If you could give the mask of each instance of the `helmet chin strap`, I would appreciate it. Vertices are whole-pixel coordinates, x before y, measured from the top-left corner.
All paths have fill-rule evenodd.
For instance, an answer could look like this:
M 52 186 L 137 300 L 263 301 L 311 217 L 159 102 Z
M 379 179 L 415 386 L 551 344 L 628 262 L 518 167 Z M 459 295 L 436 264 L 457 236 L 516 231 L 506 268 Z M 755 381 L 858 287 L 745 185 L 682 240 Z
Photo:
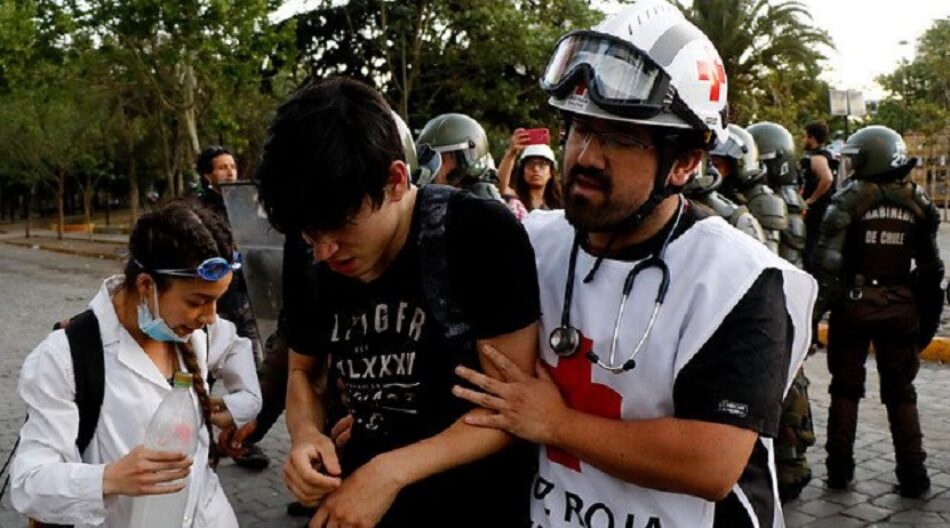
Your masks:
M 664 144 L 666 142 L 660 139 L 661 146 L 657 149 L 658 154 L 657 171 L 650 194 L 645 202 L 629 215 L 623 219 L 606 227 L 603 231 L 618 235 L 624 232 L 632 231 L 640 227 L 653 213 L 658 206 L 668 197 L 680 192 L 681 187 L 671 185 L 667 183 L 670 171 L 675 161 L 672 150 Z
M 658 206 L 668 197 L 680 192 L 681 187 L 669 185 L 667 181 L 670 171 L 675 160 L 671 149 L 665 145 L 665 140 L 660 139 L 661 144 L 658 149 L 658 155 L 657 171 L 651 192 L 646 201 L 628 216 L 618 222 L 614 223 L 599 231 L 605 233 L 610 233 L 611 236 L 602 254 L 598 256 L 594 264 L 582 281 L 586 284 L 593 280 L 603 261 L 607 256 L 617 238 L 623 233 L 632 231 L 640 227 L 653 213 Z

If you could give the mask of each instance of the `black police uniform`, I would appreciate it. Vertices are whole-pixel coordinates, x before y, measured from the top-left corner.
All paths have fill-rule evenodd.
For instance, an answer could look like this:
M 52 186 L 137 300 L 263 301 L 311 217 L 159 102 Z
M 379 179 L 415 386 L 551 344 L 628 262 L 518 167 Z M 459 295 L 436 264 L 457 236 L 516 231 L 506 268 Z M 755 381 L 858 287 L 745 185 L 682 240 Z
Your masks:
M 895 450 L 898 480 L 903 494 L 916 497 L 930 486 L 923 463 L 925 458 L 913 382 L 920 366 L 918 352 L 931 340 L 939 321 L 942 299 L 933 302 L 934 292 L 940 297 L 939 283 L 944 271 L 936 244 L 937 212 L 921 188 L 908 180 L 883 183 L 854 180 L 834 197 L 822 224 L 821 236 L 816 249 L 816 260 L 821 290 L 816 314 L 820 315 L 824 307 L 830 307 L 828 364 L 832 379 L 829 390 L 831 397 L 826 445 L 829 486 L 843 489 L 853 477 L 854 463 L 853 452 L 859 400 L 864 396 L 865 366 L 869 346 L 873 344 L 880 378 L 880 396 L 886 407 Z M 828 272 L 834 268 L 840 269 L 840 274 Z M 912 260 L 917 268 L 911 272 Z

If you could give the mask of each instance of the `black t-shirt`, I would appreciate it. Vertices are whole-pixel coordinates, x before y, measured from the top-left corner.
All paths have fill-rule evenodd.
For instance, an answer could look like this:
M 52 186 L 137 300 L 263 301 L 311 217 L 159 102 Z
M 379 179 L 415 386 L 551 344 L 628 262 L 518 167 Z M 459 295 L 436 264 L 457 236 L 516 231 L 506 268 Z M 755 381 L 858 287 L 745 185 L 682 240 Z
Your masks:
M 729 425 L 751 430 L 764 437 L 773 437 L 777 434 L 785 386 L 787 382 L 793 336 L 793 325 L 786 308 L 782 271 L 775 269 L 765 269 L 705 344 L 681 370 L 674 384 L 674 417 Z M 760 442 L 756 442 L 750 459 L 738 483 L 752 505 L 761 526 L 770 526 L 774 505 L 771 489 L 771 471 L 768 465 L 768 454 Z M 745 508 L 738 503 L 734 493 L 717 504 L 715 526 L 730 527 L 751 526 Z M 648 241 L 620 250 L 618 259 L 639 260 L 659 250 L 673 225 L 673 219 Z M 688 205 L 671 239 L 676 239 L 708 215 L 703 210 Z
M 827 207 L 835 191 L 835 186 L 837 179 L 837 167 L 838 163 L 833 154 L 826 149 L 822 149 L 811 151 L 806 151 L 800 162 L 800 171 L 803 181 L 803 191 L 802 193 L 805 198 L 810 198 L 818 187 L 818 178 L 811 168 L 811 161 L 813 156 L 821 156 L 826 158 L 829 168 L 832 173 L 832 185 L 827 191 L 810 206 L 810 213 L 815 212 L 813 216 L 813 221 L 820 222 L 821 218 L 821 214 Z
M 351 440 L 339 453 L 346 475 L 376 455 L 431 437 L 454 423 L 470 406 L 449 392 L 459 380 L 452 370 L 460 364 L 480 369 L 474 340 L 509 334 L 538 320 L 540 313 L 538 287 L 533 251 L 523 228 L 503 204 L 460 192 L 452 195 L 446 209 L 444 244 L 448 283 L 443 293 L 451 296 L 471 330 L 463 341 L 446 340 L 444 330 L 426 301 L 422 277 L 432 266 L 423 260 L 418 247 L 423 197 L 419 192 L 407 244 L 382 276 L 367 283 L 333 273 L 327 266 L 306 261 L 306 249 L 294 241 L 289 265 L 285 262 L 285 327 L 288 344 L 297 353 L 331 357 L 331 384 L 342 389 L 342 398 L 355 420 Z M 521 447 L 430 478 L 402 491 L 380 526 L 516 526 L 527 517 L 527 491 L 533 471 L 533 457 Z M 485 488 L 489 481 L 503 484 Z

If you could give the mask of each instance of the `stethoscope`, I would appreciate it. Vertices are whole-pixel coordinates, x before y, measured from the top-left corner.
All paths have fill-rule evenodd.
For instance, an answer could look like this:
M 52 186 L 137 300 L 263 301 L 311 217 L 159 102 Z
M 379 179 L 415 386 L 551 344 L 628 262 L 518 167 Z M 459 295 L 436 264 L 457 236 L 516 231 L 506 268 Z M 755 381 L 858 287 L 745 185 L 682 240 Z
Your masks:
M 621 301 L 615 322 L 609 356 L 606 362 L 591 350 L 586 353 L 586 359 L 608 371 L 618 374 L 634 369 L 636 365 L 636 358 L 651 334 L 660 309 L 665 299 L 670 281 L 670 272 L 664 260 L 666 250 L 680 222 L 684 209 L 684 200 L 680 197 L 676 218 L 659 251 L 636 264 L 626 277 L 623 285 Z M 620 331 L 620 326 L 628 299 L 637 276 L 643 271 L 650 268 L 658 268 L 662 274 L 650 319 L 645 330 L 634 349 L 623 363 L 616 363 L 616 353 Z M 573 294 L 577 257 L 581 242 L 581 236 L 577 233 L 571 252 L 560 326 L 554 329 L 549 336 L 549 346 L 559 357 L 570 357 L 577 353 L 583 336 L 579 329 L 570 324 L 570 311 Z

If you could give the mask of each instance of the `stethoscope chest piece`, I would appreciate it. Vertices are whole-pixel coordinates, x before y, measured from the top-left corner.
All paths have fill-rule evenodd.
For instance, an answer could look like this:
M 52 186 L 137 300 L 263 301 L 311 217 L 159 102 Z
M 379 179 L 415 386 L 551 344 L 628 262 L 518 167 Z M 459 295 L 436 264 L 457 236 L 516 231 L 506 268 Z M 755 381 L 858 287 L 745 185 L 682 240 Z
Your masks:
M 569 357 L 575 354 L 579 348 L 582 337 L 580 332 L 577 328 L 568 326 L 559 326 L 552 331 L 549 336 L 549 344 L 553 352 L 561 357 Z
M 674 222 L 658 252 L 641 261 L 630 270 L 621 288 L 621 300 L 614 326 L 608 357 L 605 361 L 590 349 L 584 356 L 593 363 L 610 372 L 618 374 L 633 370 L 637 365 L 636 359 L 646 344 L 651 334 L 670 285 L 670 271 L 664 259 L 667 247 L 675 234 L 684 210 L 684 202 L 681 198 Z M 652 311 L 647 326 L 633 349 L 622 362 L 618 362 L 617 351 L 625 308 L 637 277 L 641 272 L 653 267 L 660 272 L 660 279 Z M 549 334 L 549 344 L 554 353 L 561 357 L 570 357 L 579 350 L 583 337 L 579 329 L 571 325 L 570 312 L 577 258 L 580 242 L 579 234 L 577 234 L 571 251 L 562 312 L 561 324 Z

